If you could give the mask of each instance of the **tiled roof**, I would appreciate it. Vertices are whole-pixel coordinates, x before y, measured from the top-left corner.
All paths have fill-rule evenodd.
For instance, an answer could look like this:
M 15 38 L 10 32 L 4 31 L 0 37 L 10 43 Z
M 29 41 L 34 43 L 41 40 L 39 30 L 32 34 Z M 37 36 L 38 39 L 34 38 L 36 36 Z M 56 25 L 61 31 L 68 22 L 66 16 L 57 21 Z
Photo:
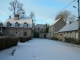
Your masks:
M 63 32 L 68 31 L 78 30 L 78 21 L 76 21 L 70 24 L 65 25 L 59 32 Z

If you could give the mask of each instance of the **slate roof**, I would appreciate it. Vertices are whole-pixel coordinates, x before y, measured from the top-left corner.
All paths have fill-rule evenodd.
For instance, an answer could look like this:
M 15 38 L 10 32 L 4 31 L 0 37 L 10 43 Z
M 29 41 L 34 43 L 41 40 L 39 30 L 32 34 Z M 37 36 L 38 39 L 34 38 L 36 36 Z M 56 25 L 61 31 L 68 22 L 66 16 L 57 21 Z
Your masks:
M 15 23 L 18 22 L 20 24 L 19 27 L 23 27 L 23 24 L 26 22 L 27 23 L 29 28 L 32 28 L 32 19 L 25 19 L 15 20 L 12 18 L 8 19 L 4 22 L 3 28 L 4 27 L 6 27 L 7 22 L 10 22 L 11 24 L 10 28 L 11 27 L 15 27 Z
M 70 31 L 78 30 L 78 23 L 79 25 L 78 21 L 76 21 L 70 24 L 65 25 L 60 31 L 59 29 L 59 32 L 63 32 Z
M 52 25 L 54 25 L 62 18 L 60 18 L 56 20 Z

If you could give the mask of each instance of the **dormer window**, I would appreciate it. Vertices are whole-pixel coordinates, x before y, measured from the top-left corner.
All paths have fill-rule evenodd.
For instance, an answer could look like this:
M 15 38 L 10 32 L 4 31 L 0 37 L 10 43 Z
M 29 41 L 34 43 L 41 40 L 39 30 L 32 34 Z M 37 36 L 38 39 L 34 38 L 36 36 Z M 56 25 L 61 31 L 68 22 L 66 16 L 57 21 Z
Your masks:
M 8 22 L 7 23 L 6 27 L 9 28 L 10 28 L 11 24 L 12 23 Z
M 28 27 L 28 24 L 25 22 L 23 27 L 26 28 Z
M 17 22 L 15 24 L 15 28 L 18 28 L 20 24 Z

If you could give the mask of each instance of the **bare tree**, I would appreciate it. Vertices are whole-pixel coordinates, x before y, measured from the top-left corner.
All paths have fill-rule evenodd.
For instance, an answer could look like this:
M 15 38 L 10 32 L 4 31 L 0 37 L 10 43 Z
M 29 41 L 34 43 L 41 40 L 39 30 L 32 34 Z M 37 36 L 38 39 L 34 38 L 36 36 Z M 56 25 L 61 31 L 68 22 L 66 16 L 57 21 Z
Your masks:
M 31 11 L 30 16 L 30 18 L 34 20 L 35 19 L 35 15 L 33 11 Z
M 24 9 L 23 8 L 23 4 L 18 2 L 19 1 L 15 0 L 9 3 L 11 7 L 9 8 L 12 12 L 13 11 L 14 16 L 15 14 L 19 14 L 20 19 L 22 17 L 24 17 L 25 13 Z
M 74 21 L 75 19 L 75 15 L 72 15 L 70 11 L 64 10 L 65 11 L 61 11 L 58 15 L 57 13 L 55 20 L 59 19 L 60 18 L 64 18 L 62 19 L 66 22 L 70 21 Z
M 68 19 L 69 21 L 74 22 L 76 17 L 75 15 L 70 15 Z

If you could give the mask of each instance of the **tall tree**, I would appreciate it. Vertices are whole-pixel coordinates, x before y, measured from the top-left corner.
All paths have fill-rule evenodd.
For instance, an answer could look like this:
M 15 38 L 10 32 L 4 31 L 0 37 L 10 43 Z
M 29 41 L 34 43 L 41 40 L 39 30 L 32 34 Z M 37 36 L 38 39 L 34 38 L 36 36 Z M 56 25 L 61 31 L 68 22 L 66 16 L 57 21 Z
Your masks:
M 23 4 L 17 1 L 17 0 L 13 0 L 15 1 L 12 1 L 9 3 L 11 7 L 8 8 L 12 11 L 13 11 L 14 16 L 15 14 L 19 14 L 19 16 L 20 18 L 25 17 L 25 12 L 23 8 Z
M 30 16 L 30 18 L 34 20 L 35 19 L 35 15 L 33 11 L 31 11 Z
M 74 21 L 75 19 L 75 15 L 72 15 L 70 11 L 66 10 L 65 10 L 63 11 L 62 11 L 58 14 L 56 15 L 55 20 L 59 19 L 60 18 L 64 18 L 62 19 L 66 22 L 70 21 Z
M 49 26 L 46 22 L 44 33 L 48 33 L 49 31 Z

